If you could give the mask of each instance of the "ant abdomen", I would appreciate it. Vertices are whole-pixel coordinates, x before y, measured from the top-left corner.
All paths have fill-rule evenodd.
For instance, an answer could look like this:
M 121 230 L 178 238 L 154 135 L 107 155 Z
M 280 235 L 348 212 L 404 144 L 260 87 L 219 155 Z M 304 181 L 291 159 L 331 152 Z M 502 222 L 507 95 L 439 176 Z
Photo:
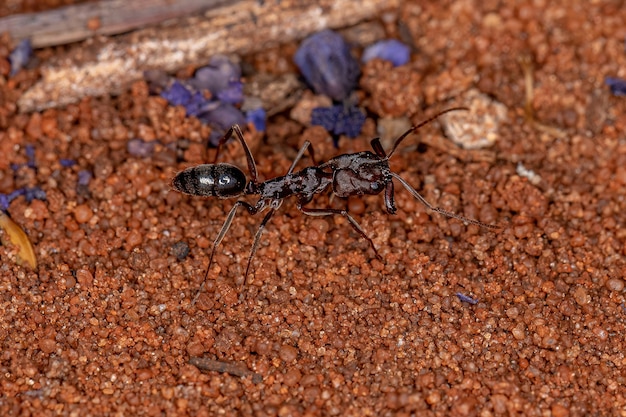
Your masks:
M 172 187 L 176 190 L 183 193 L 196 196 L 200 196 L 224 198 L 231 198 L 243 194 L 247 182 L 245 174 L 237 167 L 226 163 L 218 164 L 204 164 L 188 168 L 178 173 L 174 178 L 172 182 Z

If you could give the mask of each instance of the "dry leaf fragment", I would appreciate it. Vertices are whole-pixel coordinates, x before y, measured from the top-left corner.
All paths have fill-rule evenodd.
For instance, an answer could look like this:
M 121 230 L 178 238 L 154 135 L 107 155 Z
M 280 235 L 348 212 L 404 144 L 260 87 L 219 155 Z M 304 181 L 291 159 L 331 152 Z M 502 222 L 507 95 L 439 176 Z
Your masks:
M 12 220 L 10 218 L 7 214 L 0 210 L 0 228 L 5 232 L 0 236 L 0 240 L 3 245 L 11 244 L 18 248 L 17 258 L 17 262 L 20 266 L 25 262 L 33 269 L 37 269 L 37 262 L 33 246 L 28 237 L 21 227 Z

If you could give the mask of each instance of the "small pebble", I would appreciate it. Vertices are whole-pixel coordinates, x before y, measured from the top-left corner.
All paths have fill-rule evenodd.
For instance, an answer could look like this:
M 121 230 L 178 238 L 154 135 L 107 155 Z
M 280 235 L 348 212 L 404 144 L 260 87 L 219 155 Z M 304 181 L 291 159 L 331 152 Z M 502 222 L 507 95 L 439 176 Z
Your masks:
M 526 335 L 526 332 L 524 327 L 517 326 L 512 329 L 512 333 L 513 337 L 517 340 L 521 340 L 525 339 Z
M 76 272 L 76 278 L 79 284 L 83 287 L 89 287 L 92 285 L 93 281 L 93 276 L 89 270 L 80 268 Z
M 183 260 L 188 256 L 190 249 L 187 243 L 183 241 L 179 241 L 174 244 L 171 249 L 172 251 L 172 255 L 173 255 L 179 260 Z
M 286 385 L 292 387 L 290 386 L 294 386 L 299 383 L 300 380 L 302 376 L 301 372 L 297 369 L 292 368 L 287 371 L 283 376 L 283 380 Z
M 296 360 L 298 355 L 298 351 L 295 347 L 288 345 L 284 345 L 280 347 L 278 354 L 281 359 L 287 363 L 290 363 Z
M 461 96 L 456 104 L 462 106 L 468 107 L 470 111 L 465 111 L 461 110 L 447 113 L 441 116 L 441 120 L 446 136 L 458 145 L 466 149 L 476 149 L 488 147 L 493 145 L 499 137 L 500 124 L 507 120 L 507 109 L 505 105 L 494 100 L 485 94 L 476 89 L 472 89 Z
M 570 415 L 570 412 L 568 408 L 561 404 L 556 402 L 552 404 L 551 409 L 551 413 L 553 417 L 566 417 Z
M 573 296 L 575 301 L 578 305 L 583 306 L 589 303 L 590 301 L 587 291 L 582 287 L 578 287 L 574 292 Z
M 128 234 L 126 238 L 126 240 L 125 249 L 129 251 L 131 250 L 142 243 L 143 239 L 141 232 L 135 229 L 132 229 Z
M 46 338 L 41 340 L 40 339 L 39 346 L 41 350 L 41 351 L 47 354 L 51 354 L 52 353 L 56 350 L 57 346 L 56 341 L 53 339 Z
M 609 290 L 617 292 L 621 292 L 624 288 L 624 282 L 622 279 L 616 278 L 612 278 L 608 280 L 607 279 L 606 286 Z
M 365 203 L 362 197 L 360 196 L 352 196 L 348 198 L 348 210 L 351 214 L 356 215 L 362 215 L 365 211 L 366 208 Z
M 82 204 L 77 206 L 74 208 L 74 216 L 77 222 L 81 224 L 89 222 L 93 216 L 93 212 L 91 208 L 87 205 L 86 204 Z

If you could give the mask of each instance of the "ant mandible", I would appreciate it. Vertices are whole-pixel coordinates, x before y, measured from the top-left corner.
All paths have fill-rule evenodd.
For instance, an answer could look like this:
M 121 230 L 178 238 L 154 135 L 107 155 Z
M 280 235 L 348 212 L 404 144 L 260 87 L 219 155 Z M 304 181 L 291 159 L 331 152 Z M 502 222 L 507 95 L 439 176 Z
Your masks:
M 346 210 L 329 208 L 321 209 L 304 207 L 315 195 L 330 189 L 333 194 L 339 197 L 347 197 L 355 195 L 374 195 L 383 192 L 386 209 L 389 214 L 394 214 L 396 210 L 394 199 L 394 178 L 416 198 L 430 210 L 461 221 L 496 230 L 498 226 L 488 224 L 456 214 L 430 204 L 405 180 L 390 169 L 389 160 L 403 140 L 410 134 L 448 112 L 468 109 L 461 107 L 456 107 L 445 110 L 426 120 L 412 127 L 396 139 L 389 153 L 385 153 L 378 137 L 370 141 L 374 152 L 367 151 L 340 155 L 316 166 L 312 145 L 309 141 L 305 141 L 285 175 L 258 183 L 256 163 L 238 125 L 233 125 L 219 141 L 214 163 L 197 165 L 179 172 L 171 182 L 174 190 L 193 196 L 216 197 L 223 199 L 238 197 L 244 195 L 258 195 L 259 199 L 254 206 L 241 199 L 235 202 L 214 242 L 204 280 L 195 298 L 194 303 L 205 286 L 216 250 L 225 236 L 236 214 L 237 209 L 242 206 L 252 215 L 268 210 L 256 233 L 248 259 L 244 280 L 246 281 L 251 263 L 259 243 L 262 232 L 285 198 L 295 196 L 297 209 L 306 215 L 315 216 L 340 215 L 345 217 L 355 231 L 368 241 L 378 259 L 382 259 L 372 241 L 359 224 Z M 221 147 L 233 136 L 240 141 L 246 156 L 250 178 L 248 182 L 243 171 L 238 167 L 225 163 L 216 163 Z M 295 167 L 308 148 L 314 165 L 295 172 Z

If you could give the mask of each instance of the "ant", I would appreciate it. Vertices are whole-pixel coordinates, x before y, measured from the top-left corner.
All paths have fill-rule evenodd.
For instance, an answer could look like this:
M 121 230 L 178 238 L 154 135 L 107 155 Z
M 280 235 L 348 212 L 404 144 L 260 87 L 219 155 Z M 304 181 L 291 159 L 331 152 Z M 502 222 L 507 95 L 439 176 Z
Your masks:
M 252 215 L 269 209 L 255 234 L 244 277 L 244 283 L 247 278 L 252 259 L 257 249 L 262 232 L 271 218 L 287 197 L 295 196 L 297 209 L 308 216 L 342 215 L 347 220 L 355 231 L 368 241 L 378 259 L 382 260 L 372 240 L 347 210 L 327 208 L 323 209 L 305 207 L 315 195 L 330 189 L 333 194 L 339 197 L 348 197 L 354 195 L 374 195 L 383 192 L 386 209 L 389 214 L 394 214 L 396 210 L 394 199 L 394 178 L 416 198 L 430 210 L 464 222 L 496 230 L 498 226 L 488 224 L 456 214 L 430 204 L 405 180 L 390 169 L 389 160 L 403 140 L 410 134 L 448 112 L 468 109 L 461 107 L 455 107 L 443 111 L 412 127 L 396 139 L 389 153 L 385 152 L 378 137 L 370 141 L 374 152 L 368 151 L 340 155 L 318 165 L 316 164 L 312 146 L 309 141 L 305 141 L 285 175 L 261 182 L 258 181 L 256 163 L 238 125 L 233 125 L 219 141 L 214 163 L 197 165 L 179 172 L 171 182 L 174 190 L 190 195 L 225 199 L 248 195 L 256 195 L 260 198 L 254 206 L 240 199 L 235 202 L 214 242 L 204 280 L 195 298 L 194 304 L 205 285 L 216 250 L 225 236 L 236 214 L 237 209 L 242 206 Z M 248 182 L 242 169 L 227 163 L 216 163 L 221 147 L 233 136 L 240 141 L 245 153 L 250 177 Z M 295 172 L 295 167 L 308 148 L 314 165 Z

